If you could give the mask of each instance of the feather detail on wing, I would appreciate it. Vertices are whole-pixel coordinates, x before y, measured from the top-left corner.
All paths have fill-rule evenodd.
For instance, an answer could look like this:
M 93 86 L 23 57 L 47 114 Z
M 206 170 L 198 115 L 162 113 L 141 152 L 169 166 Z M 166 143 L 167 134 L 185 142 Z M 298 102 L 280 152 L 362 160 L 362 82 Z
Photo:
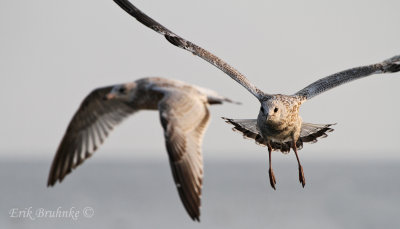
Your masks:
M 328 136 L 327 133 L 332 132 L 334 129 L 330 127 L 337 124 L 317 124 L 307 123 L 303 122 L 302 125 L 301 129 L 300 138 L 302 142 L 308 142 L 313 143 L 317 142 L 317 138 L 324 138 Z
M 244 138 L 254 139 L 257 145 L 266 146 L 267 144 L 266 140 L 262 137 L 257 128 L 257 119 L 232 119 L 221 117 L 228 123 L 234 125 L 233 131 L 237 131 L 242 133 Z M 317 142 L 317 138 L 322 138 L 327 137 L 326 133 L 334 131 L 330 126 L 335 124 L 320 124 L 302 123 L 302 127 L 299 139 L 296 143 L 296 145 L 299 150 L 303 147 L 303 142 L 308 142 L 313 143 Z M 291 148 L 291 141 L 283 142 L 279 142 L 271 141 L 271 146 L 274 151 L 280 151 L 283 153 L 288 153 Z
M 256 144 L 263 146 L 266 146 L 266 142 L 262 136 L 259 133 L 256 126 L 257 124 L 257 119 L 231 119 L 223 117 L 221 118 L 227 123 L 234 125 L 235 126 L 231 129 L 234 131 L 240 132 L 242 133 L 244 138 L 247 139 L 254 139 Z
M 341 85 L 348 82 L 375 74 L 387 73 L 391 73 L 400 71 L 400 54 L 384 61 L 380 63 L 366 66 L 358 67 L 339 72 L 334 74 L 318 80 L 299 91 L 295 95 L 310 99 L 315 96 L 321 93 L 333 88 Z
M 258 130 L 256 126 L 257 124 L 257 119 L 231 119 L 223 117 L 222 118 L 228 123 L 234 125 L 233 131 L 241 132 L 242 133 L 244 138 L 249 139 L 254 139 L 256 144 L 263 146 L 267 146 L 267 141 L 262 137 Z M 288 153 L 290 150 L 291 143 L 289 142 L 279 143 L 281 142 L 270 141 L 272 149 L 275 151 L 278 150 L 282 152 L 283 153 Z M 299 148 L 302 145 L 298 145 Z
M 93 90 L 84 100 L 70 122 L 53 160 L 48 179 L 48 186 L 52 186 L 58 181 L 62 181 L 66 175 L 70 173 L 73 169 L 82 163 L 86 159 L 90 157 L 103 142 L 115 125 L 116 125 L 123 121 L 126 117 L 135 111 L 125 103 L 115 100 L 104 100 L 105 95 L 111 91 L 112 87 L 106 87 Z
M 131 3 L 127 0 L 114 0 L 119 6 L 129 14 L 135 18 L 144 25 L 161 34 L 172 44 L 176 46 L 186 50 L 196 55 L 210 63 L 218 68 L 228 75 L 234 80 L 240 84 L 244 87 L 256 97 L 261 100 L 271 96 L 264 93 L 260 90 L 254 85 L 242 74 L 237 70 L 231 66 L 215 55 L 191 42 L 184 39 L 171 31 L 156 21 L 145 14 L 137 8 Z
M 160 118 L 162 126 L 164 130 L 165 140 L 172 172 L 180 198 L 186 210 L 192 219 L 199 221 L 200 213 L 201 198 L 203 171 L 203 164 L 201 148 L 203 136 L 208 124 L 210 115 L 208 109 L 206 97 L 192 96 L 186 93 L 173 93 L 175 94 L 166 95 L 159 104 Z

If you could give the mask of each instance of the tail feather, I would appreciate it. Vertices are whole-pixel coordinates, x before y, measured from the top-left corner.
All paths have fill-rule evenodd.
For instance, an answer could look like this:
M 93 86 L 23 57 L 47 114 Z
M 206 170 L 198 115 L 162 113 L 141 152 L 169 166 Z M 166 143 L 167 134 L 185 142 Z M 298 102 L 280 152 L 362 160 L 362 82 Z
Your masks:
M 266 140 L 262 137 L 257 128 L 257 119 L 231 119 L 222 117 L 226 122 L 233 125 L 233 130 L 242 133 L 244 138 L 250 139 L 254 139 L 256 143 L 262 146 L 266 146 L 267 144 Z M 335 129 L 329 127 L 336 124 L 318 124 L 304 123 L 303 121 L 302 125 L 300 137 L 296 143 L 296 147 L 300 150 L 303 146 L 303 142 L 308 142 L 313 143 L 317 142 L 317 138 L 324 138 L 328 136 L 327 133 L 331 132 Z M 292 147 L 292 143 L 290 141 L 284 142 L 279 142 L 271 141 L 271 146 L 274 151 L 277 150 L 281 151 L 283 153 L 288 153 Z
M 335 129 L 329 127 L 333 126 L 331 125 L 336 125 L 336 123 L 334 124 L 317 124 L 307 123 L 303 122 L 302 125 L 301 129 L 300 138 L 302 142 L 308 142 L 313 143 L 317 142 L 317 138 L 324 138 L 328 136 L 327 133 L 331 132 Z
M 266 146 L 266 142 L 263 137 L 259 134 L 259 132 L 256 127 L 257 121 L 256 119 L 231 119 L 223 117 L 221 118 L 224 119 L 226 123 L 232 124 L 234 126 L 232 129 L 233 131 L 237 131 L 242 133 L 244 138 L 249 139 L 254 139 L 257 145 L 258 144 L 264 146 Z

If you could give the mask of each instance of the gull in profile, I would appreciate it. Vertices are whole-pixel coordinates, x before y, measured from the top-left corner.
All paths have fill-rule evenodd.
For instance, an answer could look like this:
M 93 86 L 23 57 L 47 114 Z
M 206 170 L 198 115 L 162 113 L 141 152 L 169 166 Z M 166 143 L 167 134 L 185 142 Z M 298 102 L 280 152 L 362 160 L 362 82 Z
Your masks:
M 200 204 L 203 174 L 203 165 L 201 148 L 203 136 L 210 119 L 209 105 L 226 103 L 232 100 L 219 95 L 214 91 L 175 80 L 154 77 L 138 79 L 133 82 L 95 89 L 85 98 L 70 122 L 53 160 L 48 179 L 48 186 L 53 186 L 57 181 L 61 182 L 71 171 L 92 155 L 114 127 L 130 115 L 140 110 L 158 110 L 162 127 L 163 127 L 166 147 L 173 176 L 180 198 L 186 210 L 192 219 L 199 221 L 200 211 Z
M 120 7 L 143 24 L 153 30 L 163 35 L 171 44 L 184 49 L 212 64 L 224 72 L 244 87 L 260 101 L 260 107 L 259 114 L 257 119 L 233 119 L 223 118 L 229 123 L 234 125 L 234 130 L 242 132 L 245 137 L 252 138 L 259 144 L 267 146 L 269 154 L 269 178 L 271 186 L 275 189 L 276 181 L 271 164 L 271 151 L 278 151 L 287 153 L 292 149 L 296 155 L 299 173 L 299 180 L 303 187 L 306 183 L 302 166 L 298 156 L 298 150 L 302 148 L 304 142 L 316 142 L 318 137 L 326 137 L 328 132 L 333 131 L 332 124 L 315 124 L 303 122 L 299 114 L 299 109 L 301 104 L 319 94 L 333 88 L 348 82 L 374 74 L 389 73 L 400 71 L 400 55 L 391 58 L 379 63 L 349 69 L 326 77 L 318 80 L 292 95 L 274 94 L 264 93 L 249 81 L 245 76 L 218 57 L 206 50 L 174 33 L 142 12 L 127 0 L 114 0 Z

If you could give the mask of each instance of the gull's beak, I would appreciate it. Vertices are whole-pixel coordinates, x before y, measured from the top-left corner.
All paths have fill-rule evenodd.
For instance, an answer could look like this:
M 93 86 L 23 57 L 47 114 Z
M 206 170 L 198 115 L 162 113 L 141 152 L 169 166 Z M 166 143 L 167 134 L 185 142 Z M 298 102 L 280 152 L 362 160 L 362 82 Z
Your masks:
M 110 100 L 116 97 L 115 93 L 109 92 L 111 93 L 106 94 L 103 99 L 106 100 Z

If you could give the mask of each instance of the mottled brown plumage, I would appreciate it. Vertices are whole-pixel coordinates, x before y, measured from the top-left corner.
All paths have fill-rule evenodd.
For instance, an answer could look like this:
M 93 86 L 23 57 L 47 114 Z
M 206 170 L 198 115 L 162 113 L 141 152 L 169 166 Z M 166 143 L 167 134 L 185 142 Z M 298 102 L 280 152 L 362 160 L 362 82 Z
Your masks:
M 293 95 L 268 94 L 263 92 L 250 82 L 245 76 L 228 64 L 210 52 L 179 36 L 149 17 L 138 9 L 127 0 L 114 0 L 118 5 L 144 25 L 163 35 L 171 44 L 184 49 L 198 56 L 220 69 L 244 87 L 260 101 L 261 105 L 260 111 L 257 119 L 245 120 L 225 119 L 235 126 L 235 130 L 241 131 L 247 137 L 254 138 L 257 143 L 268 146 L 270 162 L 270 167 L 269 171 L 271 184 L 274 189 L 276 182 L 271 166 L 271 152 L 275 150 L 279 150 L 283 152 L 287 152 L 292 148 L 296 155 L 299 168 L 299 179 L 304 188 L 305 182 L 304 173 L 298 157 L 297 150 L 301 148 L 303 142 L 315 142 L 317 138 L 326 136 L 326 133 L 332 131 L 331 124 L 316 124 L 304 123 L 299 115 L 299 108 L 302 103 L 321 93 L 345 83 L 371 75 L 375 74 L 388 73 L 400 71 L 400 56 L 395 56 L 382 62 L 370 65 L 353 68 L 334 74 L 316 81 Z
M 200 214 L 201 196 L 203 173 L 203 164 L 201 148 L 203 136 L 208 124 L 210 115 L 208 108 L 210 104 L 219 104 L 232 101 L 211 90 L 184 83 L 179 81 L 155 77 L 142 79 L 129 83 L 95 89 L 86 97 L 72 119 L 58 148 L 51 167 L 48 180 L 48 186 L 53 186 L 57 181 L 61 182 L 71 171 L 92 155 L 103 142 L 113 128 L 127 117 L 137 111 L 142 110 L 159 110 L 160 120 L 164 131 L 165 141 L 174 180 L 181 200 L 190 217 L 194 220 L 199 220 Z

